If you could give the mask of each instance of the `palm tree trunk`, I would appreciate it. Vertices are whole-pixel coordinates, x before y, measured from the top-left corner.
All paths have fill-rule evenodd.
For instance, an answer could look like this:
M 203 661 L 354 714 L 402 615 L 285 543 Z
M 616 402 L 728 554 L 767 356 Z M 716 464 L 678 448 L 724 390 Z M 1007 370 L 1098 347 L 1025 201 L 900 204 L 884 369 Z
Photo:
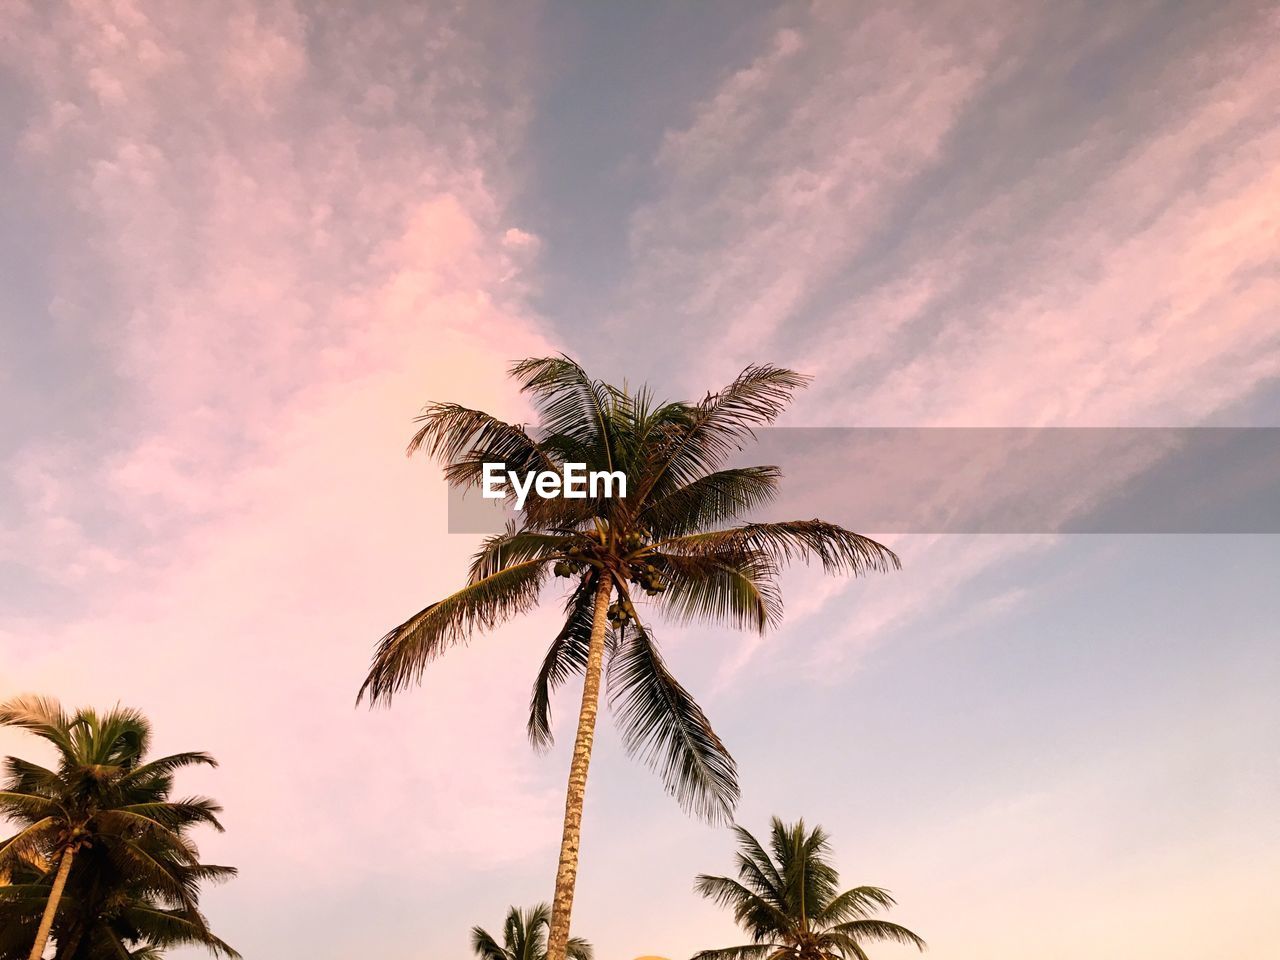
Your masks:
M 547 951 L 547 960 L 566 960 L 571 914 L 578 864 L 583 807 L 598 708 L 607 622 L 606 616 L 614 583 L 607 572 L 603 572 L 596 596 L 580 713 L 568 782 L 562 841 L 560 850 Z
M 63 852 L 59 869 L 54 881 L 28 960 L 40 960 L 48 940 L 59 903 L 67 882 L 74 854 L 73 848 L 69 846 Z

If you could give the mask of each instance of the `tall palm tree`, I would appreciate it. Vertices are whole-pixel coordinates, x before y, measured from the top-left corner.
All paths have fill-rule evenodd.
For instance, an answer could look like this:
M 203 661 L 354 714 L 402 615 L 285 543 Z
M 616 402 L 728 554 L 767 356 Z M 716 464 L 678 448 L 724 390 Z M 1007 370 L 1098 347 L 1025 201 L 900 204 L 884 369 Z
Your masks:
M 217 805 L 203 797 L 170 800 L 175 771 L 191 765 L 217 766 L 210 755 L 191 751 L 146 761 L 151 736 L 149 722 L 137 711 L 119 708 L 100 714 L 87 708 L 68 715 L 55 700 L 37 697 L 19 697 L 0 704 L 0 724 L 26 729 L 51 744 L 58 756 L 56 771 L 16 757 L 7 757 L 0 792 L 0 814 L 20 827 L 17 833 L 0 843 L 0 878 L 30 882 L 9 885 L 1 902 L 15 913 L 11 931 L 21 926 L 32 937 L 28 960 L 39 960 L 54 929 L 59 930 L 59 958 L 71 958 L 82 943 L 100 936 L 102 924 L 110 920 L 126 939 L 137 941 L 148 930 L 155 945 L 198 941 L 232 958 L 237 954 L 210 933 L 196 905 L 201 881 L 233 875 L 233 869 L 200 864 L 197 851 L 187 834 L 192 827 L 205 823 L 220 831 Z M 22 909 L 43 893 L 45 901 L 37 922 Z
M 872 916 L 896 903 L 887 890 L 872 886 L 861 886 L 839 892 L 839 875 L 830 862 L 828 835 L 819 827 L 807 832 L 803 820 L 788 826 L 775 816 L 771 823 L 770 853 L 743 827 L 735 827 L 741 849 L 737 857 L 737 878 L 699 875 L 694 888 L 703 896 L 733 910 L 736 922 L 753 938 L 749 945 L 701 951 L 693 960 L 869 960 L 863 945 L 875 941 L 889 941 L 925 949 L 925 941 L 905 927 Z
M 550 925 L 551 909 L 545 904 L 540 904 L 528 910 L 521 910 L 515 907 L 509 908 L 503 929 L 503 944 L 499 945 L 495 938 L 478 925 L 472 929 L 472 947 L 479 960 L 547 960 L 547 931 Z M 570 938 L 567 947 L 567 956 L 572 960 L 592 960 L 593 952 L 591 945 L 581 938 Z
M 507 531 L 486 539 L 472 561 L 467 586 L 421 610 L 381 638 L 360 695 L 380 703 L 420 679 L 426 664 L 457 642 L 535 607 L 550 572 L 570 580 L 564 625 L 550 644 L 532 691 L 528 732 L 536 747 L 551 744 L 550 697 L 555 688 L 577 673 L 585 679 L 569 775 L 548 949 L 549 960 L 565 960 L 576 876 L 585 790 L 606 658 L 611 703 L 628 749 L 658 769 L 668 790 L 687 808 L 713 822 L 730 819 L 739 793 L 735 764 L 699 706 L 668 669 L 641 612 L 641 591 L 653 606 L 675 620 L 722 622 L 764 631 L 782 614 L 776 577 L 789 561 L 816 558 L 828 572 L 858 574 L 899 565 L 890 549 L 824 520 L 733 523 L 774 496 L 781 474 L 774 466 L 729 467 L 726 462 L 753 436 L 752 428 L 773 422 L 808 378 L 781 367 L 749 366 L 728 387 L 697 402 L 657 402 L 645 386 L 633 391 L 592 379 L 575 361 L 563 356 L 521 361 L 511 371 L 541 416 L 537 431 L 453 403 L 426 405 L 407 452 L 422 451 L 442 462 L 448 483 L 464 489 L 482 485 L 486 463 L 503 463 L 508 471 L 562 471 L 564 463 L 584 463 L 586 471 L 620 471 L 626 476 L 626 497 L 609 496 L 602 486 L 581 499 L 529 497 Z

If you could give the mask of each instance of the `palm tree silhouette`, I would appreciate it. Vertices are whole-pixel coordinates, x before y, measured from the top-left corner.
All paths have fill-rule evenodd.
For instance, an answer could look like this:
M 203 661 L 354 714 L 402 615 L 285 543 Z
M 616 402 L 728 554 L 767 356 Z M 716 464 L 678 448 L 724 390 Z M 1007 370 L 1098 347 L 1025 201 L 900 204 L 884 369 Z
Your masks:
M 745 828 L 735 827 L 741 849 L 737 857 L 737 878 L 699 875 L 695 890 L 718 905 L 731 908 L 736 921 L 752 937 L 752 944 L 700 951 L 693 960 L 869 960 L 863 946 L 868 942 L 885 941 L 926 948 L 923 940 L 905 927 L 872 916 L 896 903 L 888 891 L 872 886 L 860 886 L 839 892 L 839 876 L 829 859 L 829 839 L 820 826 L 807 832 L 803 820 L 788 826 L 775 817 L 771 825 L 770 852 Z
M 550 908 L 544 903 L 527 910 L 510 907 L 503 928 L 503 944 L 499 945 L 495 938 L 478 925 L 472 929 L 472 947 L 479 960 L 547 960 L 547 930 L 550 925 Z M 592 945 L 580 938 L 572 938 L 568 941 L 567 956 L 572 960 L 593 960 Z
M 780 366 L 749 366 L 728 387 L 697 402 L 658 402 L 646 386 L 633 391 L 593 379 L 573 360 L 563 356 L 521 361 L 511 371 L 541 415 L 537 432 L 457 404 L 435 402 L 425 407 L 408 452 L 422 451 L 442 462 L 448 483 L 464 489 L 482 485 L 485 463 L 502 463 L 510 472 L 561 471 L 565 463 L 583 463 L 587 471 L 623 472 L 627 480 L 626 498 L 598 494 L 580 499 L 528 497 L 509 529 L 486 540 L 472 562 L 467 586 L 418 612 L 382 637 L 359 695 L 381 703 L 419 679 L 427 664 L 455 643 L 537 606 L 549 573 L 568 578 L 572 586 L 563 627 L 552 641 L 534 685 L 528 729 L 535 746 L 551 743 L 550 695 L 572 675 L 585 676 L 568 784 L 548 948 L 549 960 L 565 960 L 579 851 L 582 813 L 605 660 L 609 660 L 609 694 L 627 749 L 658 769 L 667 788 L 686 808 L 713 822 L 730 820 L 739 793 L 735 763 L 695 700 L 670 672 L 640 611 L 647 602 L 678 622 L 723 622 L 763 632 L 781 616 L 778 570 L 791 561 L 817 559 L 828 573 L 860 574 L 898 567 L 897 556 L 873 540 L 819 519 L 764 523 L 733 523 L 774 497 L 781 474 L 775 466 L 726 467 L 727 460 L 753 437 L 752 428 L 774 422 L 807 378 Z
M 235 869 L 201 864 L 187 831 L 202 823 L 221 831 L 216 803 L 203 797 L 170 800 L 174 772 L 192 765 L 217 766 L 210 755 L 193 751 L 146 761 L 151 734 L 148 720 L 135 710 L 116 708 L 101 714 L 86 708 L 68 716 L 54 699 L 20 696 L 0 705 L 0 724 L 28 730 L 52 745 L 59 756 L 56 771 L 13 756 L 5 760 L 5 778 L 0 787 L 0 814 L 20 826 L 17 833 L 0 843 L 0 881 L 6 896 L 0 898 L 0 956 L 9 956 L 16 938 L 32 938 L 28 960 L 38 960 L 57 924 L 59 958 L 74 960 L 79 947 L 113 955 L 127 951 L 126 942 L 148 946 L 200 944 L 231 958 L 240 956 L 212 933 L 198 909 L 199 884 L 232 876 Z M 60 912 L 68 889 L 76 894 Z

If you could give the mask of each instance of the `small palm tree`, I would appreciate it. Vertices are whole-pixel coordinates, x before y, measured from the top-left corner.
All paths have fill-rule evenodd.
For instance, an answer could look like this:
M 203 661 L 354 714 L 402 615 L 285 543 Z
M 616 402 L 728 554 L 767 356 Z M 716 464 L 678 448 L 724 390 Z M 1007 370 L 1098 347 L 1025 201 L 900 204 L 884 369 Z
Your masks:
M 602 490 L 581 499 L 528 497 L 515 525 L 486 540 L 473 560 L 467 586 L 425 608 L 381 638 L 360 695 L 382 703 L 420 678 L 427 663 L 470 634 L 535 608 L 550 572 L 571 582 L 564 626 L 551 643 L 533 689 L 528 729 L 535 746 L 551 743 L 550 698 L 554 689 L 575 674 L 585 678 L 569 775 L 548 949 L 549 960 L 565 960 L 577 867 L 583 806 L 606 656 L 611 701 L 628 749 L 660 769 L 666 786 L 684 805 L 711 821 L 730 820 L 739 793 L 735 763 L 698 704 L 668 669 L 640 612 L 642 590 L 652 604 L 677 621 L 723 622 L 765 631 L 782 613 L 777 581 L 780 568 L 792 560 L 818 559 L 828 572 L 858 574 L 898 566 L 897 556 L 873 540 L 820 520 L 732 524 L 775 495 L 781 472 L 774 466 L 726 467 L 727 460 L 753 437 L 752 428 L 773 422 L 808 379 L 784 367 L 750 366 L 724 389 L 697 402 L 656 402 L 647 387 L 633 391 L 593 379 L 567 356 L 524 360 L 511 370 L 541 415 L 537 435 L 478 410 L 446 402 L 426 406 L 408 453 L 421 450 L 442 461 L 447 482 L 462 489 L 482 486 L 486 463 L 502 463 L 510 472 L 561 471 L 566 463 L 584 464 L 587 472 L 622 472 L 626 478 L 626 497 L 609 496 Z
M 109 862 L 100 849 L 90 846 L 79 852 L 60 901 L 51 939 L 57 941 L 56 960 L 100 960 L 107 957 L 160 956 L 160 950 L 180 946 L 202 946 L 231 958 L 237 954 L 209 930 L 206 918 L 157 894 L 142 881 L 121 875 Z M 32 935 L 46 907 L 53 878 L 51 872 L 24 866 L 15 871 L 8 884 L 0 882 L 0 960 L 26 960 Z M 194 868 L 170 861 L 163 850 L 143 839 L 140 844 L 184 885 L 194 891 L 201 883 L 221 881 L 236 872 L 231 868 L 202 865 Z
M 479 960 L 547 960 L 547 932 L 550 926 L 551 909 L 544 902 L 526 911 L 510 906 L 503 928 L 503 944 L 499 945 L 495 938 L 478 925 L 472 928 L 472 948 Z M 571 938 L 568 942 L 568 957 L 572 960 L 592 960 L 593 952 L 590 943 L 580 938 Z
M 230 957 L 239 956 L 211 933 L 196 906 L 200 882 L 234 875 L 234 869 L 201 864 L 187 831 L 200 823 L 222 830 L 216 816 L 220 808 L 205 797 L 170 801 L 174 771 L 195 764 L 217 766 L 209 755 L 190 751 L 146 762 L 151 727 L 138 711 L 118 708 L 101 714 L 86 708 L 68 716 L 54 699 L 21 696 L 0 705 L 0 724 L 29 730 L 53 746 L 59 758 L 56 771 L 13 756 L 5 760 L 5 780 L 0 786 L 0 814 L 20 827 L 17 833 L 0 843 L 0 878 L 8 883 L 0 904 L 14 912 L 6 930 L 26 929 L 32 938 L 28 960 L 39 960 L 55 927 L 59 930 L 59 957 L 72 958 L 79 947 L 103 936 L 103 929 L 119 931 L 118 946 L 150 938 L 154 946 L 199 942 Z M 22 909 L 43 894 L 44 904 L 37 922 Z
M 828 837 L 821 827 L 807 832 L 803 820 L 789 826 L 775 817 L 771 826 L 771 855 L 749 831 L 735 826 L 740 848 L 737 858 L 737 878 L 700 875 L 694 887 L 703 896 L 733 910 L 736 922 L 753 938 L 749 945 L 700 951 L 693 960 L 869 960 L 863 945 L 884 940 L 925 949 L 924 940 L 906 928 L 872 916 L 896 903 L 887 890 L 871 886 L 854 887 L 839 893 L 839 875 L 830 862 Z

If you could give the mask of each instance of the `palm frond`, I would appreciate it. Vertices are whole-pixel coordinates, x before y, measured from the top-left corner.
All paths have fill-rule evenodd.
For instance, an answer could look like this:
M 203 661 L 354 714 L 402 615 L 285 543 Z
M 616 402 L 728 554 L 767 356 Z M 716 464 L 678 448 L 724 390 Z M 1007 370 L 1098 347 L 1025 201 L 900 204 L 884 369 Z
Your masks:
M 44 858 L 61 831 L 61 825 L 58 818 L 50 816 L 37 821 L 23 828 L 19 832 L 0 843 L 0 870 L 22 863 L 30 862 L 35 857 Z
M 825 521 L 807 520 L 747 524 L 722 530 L 670 538 L 660 543 L 659 548 L 665 553 L 679 553 L 692 556 L 712 554 L 725 550 L 767 554 L 779 566 L 798 560 L 818 559 L 826 572 L 859 575 L 901 568 L 900 560 L 890 549 L 872 539 Z
M 704 950 L 695 954 L 692 960 L 767 960 L 777 951 L 787 949 L 781 945 L 769 943 L 752 944 L 725 948 Z
M 7 756 L 3 762 L 5 773 L 3 788 L 14 792 L 51 798 L 57 795 L 61 782 L 58 774 L 42 766 L 15 756 Z
M 475 628 L 490 629 L 501 622 L 536 605 L 539 590 L 545 578 L 545 560 L 532 560 L 508 567 L 488 577 L 470 584 L 446 598 L 427 607 L 383 637 L 376 651 L 368 674 L 359 692 L 357 703 L 367 697 L 373 703 L 388 702 L 395 693 L 419 679 L 427 663 L 457 641 L 465 641 Z
M 540 415 L 540 425 L 547 434 L 570 438 L 588 457 L 587 462 L 599 469 L 614 470 L 611 424 L 611 409 L 615 394 L 606 383 L 591 378 L 581 366 L 567 356 L 532 358 L 521 361 L 512 366 L 510 374 L 520 382 L 522 391 L 532 396 Z
M 118 808 L 96 812 L 93 825 L 102 830 L 148 838 L 162 844 L 165 854 L 183 863 L 192 864 L 198 862 L 195 853 L 178 833 L 176 828 L 162 822 L 154 815 L 165 816 L 157 811 L 147 809 L 152 805 L 139 805 L 147 813 L 142 813 L 126 808 Z
M 879 910 L 892 908 L 896 902 L 890 893 L 884 889 L 872 886 L 862 886 L 845 890 L 829 902 L 814 916 L 817 922 L 830 925 L 868 917 Z
M 838 957 L 844 960 L 870 960 L 870 957 L 858 942 L 850 937 L 840 934 L 826 934 L 820 940 L 823 954 L 828 957 Z
M 0 816 L 27 824 L 31 824 L 46 818 L 59 816 L 62 811 L 57 803 L 45 797 L 32 794 L 6 791 L 0 793 Z
M 645 503 L 651 495 L 662 496 L 665 491 L 687 485 L 701 476 L 715 471 L 753 435 L 753 428 L 771 423 L 782 413 L 796 391 L 808 383 L 809 378 L 790 370 L 770 365 L 753 365 L 748 367 L 731 383 L 718 393 L 710 395 L 681 414 L 686 423 L 673 441 L 661 464 L 647 479 L 640 500 Z
M 219 832 L 225 832 L 216 815 L 222 811 L 222 807 L 209 798 L 199 797 L 190 797 L 177 801 L 156 801 L 125 805 L 117 808 L 120 812 L 141 816 L 154 821 L 170 830 L 179 830 L 197 824 L 207 824 Z
M 42 908 L 47 901 L 50 888 L 48 884 L 40 883 L 5 884 L 0 882 L 0 903 L 11 904 L 34 905 Z
M 512 960 L 505 951 L 489 933 L 479 926 L 474 926 L 471 932 L 471 943 L 473 952 L 483 960 Z
M 643 505 L 638 516 L 638 521 L 658 539 L 683 535 L 736 519 L 770 502 L 776 495 L 781 473 L 777 466 L 756 466 L 720 470 L 702 476 Z
M 68 733 L 70 719 L 56 699 L 32 695 L 24 695 L 12 698 L 0 705 L 0 726 L 13 726 L 36 734 L 54 745 L 65 756 L 71 754 L 74 748 Z
M 739 877 L 758 894 L 780 908 L 784 903 L 784 892 L 785 882 L 776 865 L 753 834 L 740 825 L 734 825 L 734 830 L 740 849 L 737 857 Z
M 552 469 L 556 466 L 522 426 L 507 423 L 485 412 L 450 403 L 433 403 L 425 406 L 416 421 L 421 425 L 408 445 L 407 454 L 412 455 L 420 450 L 447 466 L 478 452 L 492 462 L 503 462 L 513 471 Z
M 552 437 L 542 442 L 530 435 L 523 426 L 504 422 L 484 412 L 448 403 L 427 404 L 416 421 L 422 425 L 410 442 L 407 451 L 410 456 L 421 449 L 442 464 L 446 481 L 452 487 L 465 490 L 482 486 L 487 463 L 501 463 L 504 468 L 522 475 L 530 471 L 555 470 L 566 455 L 576 453 L 576 447 Z M 535 497 L 526 500 L 523 513 L 528 523 L 545 526 L 581 512 L 580 501 Z M 506 500 L 513 503 L 514 493 L 508 485 Z
M 217 884 L 223 883 L 237 876 L 239 872 L 237 868 L 229 866 L 206 864 L 200 863 L 185 869 L 192 879 L 198 882 L 208 881 Z
M 122 834 L 116 833 L 103 833 L 97 838 L 107 849 L 111 857 L 131 879 L 131 883 L 140 889 L 162 896 L 186 909 L 194 909 L 195 905 L 191 889 L 177 871 L 153 849 Z
M 571 545 L 571 539 L 565 535 L 520 529 L 510 523 L 503 532 L 486 538 L 474 557 L 469 572 L 469 583 L 476 583 L 512 566 L 532 560 L 557 558 Z
M 792 920 L 784 910 L 737 880 L 721 876 L 699 875 L 695 881 L 695 892 L 719 906 L 731 909 L 736 922 L 756 939 L 785 938 L 790 934 L 793 925 Z
M 828 836 L 820 826 L 808 832 L 802 819 L 789 827 L 774 817 L 771 832 L 771 841 L 784 883 L 784 895 L 791 909 L 802 912 L 805 924 L 835 896 L 839 875 L 826 857 L 829 846 Z
M 782 612 L 782 600 L 776 584 L 777 569 L 771 557 L 763 552 L 724 549 L 700 554 L 657 553 L 651 557 L 666 579 L 667 588 L 658 601 L 663 611 L 679 622 L 721 622 L 762 632 L 779 620 Z
M 166 778 L 178 770 L 190 766 L 200 765 L 216 768 L 218 764 L 215 758 L 203 751 L 188 751 L 156 759 L 139 765 L 127 773 L 121 783 L 128 786 Z
M 884 920 L 865 918 L 836 925 L 831 929 L 835 933 L 842 934 L 855 942 L 864 941 L 872 941 L 893 942 L 908 946 L 913 946 L 922 952 L 926 947 L 925 941 L 915 933 L 900 925 Z
M 191 945 L 204 946 L 213 954 L 237 960 L 241 955 L 210 931 L 204 918 L 197 911 L 162 910 L 151 907 L 134 905 L 124 910 L 124 917 L 156 948 Z
M 482 960 L 546 960 L 547 944 L 547 933 L 550 924 L 551 910 L 548 904 L 540 903 L 528 909 L 521 909 L 513 906 L 508 909 L 503 926 L 503 944 L 499 945 L 494 937 L 479 926 L 473 927 L 471 939 L 473 952 Z M 569 957 L 575 960 L 591 960 L 592 952 L 590 944 L 579 938 L 569 939 Z
M 149 748 L 151 733 L 149 721 L 139 710 L 125 707 L 117 707 L 100 714 L 93 709 L 83 708 L 72 715 L 66 729 L 73 746 L 77 760 L 84 765 L 103 767 L 116 767 L 123 770 L 134 768 Z
M 687 809 L 712 823 L 730 820 L 739 795 L 736 765 L 695 700 L 669 673 L 648 632 L 637 623 L 615 653 L 609 666 L 609 695 L 627 750 L 657 769 L 668 791 Z
M 537 749 L 548 749 L 553 743 L 550 703 L 551 696 L 556 689 L 573 675 L 583 673 L 587 664 L 598 580 L 597 576 L 591 575 L 582 578 L 566 603 L 566 620 L 561 630 L 549 647 L 534 683 L 530 701 L 530 713 L 527 727 L 529 739 Z

